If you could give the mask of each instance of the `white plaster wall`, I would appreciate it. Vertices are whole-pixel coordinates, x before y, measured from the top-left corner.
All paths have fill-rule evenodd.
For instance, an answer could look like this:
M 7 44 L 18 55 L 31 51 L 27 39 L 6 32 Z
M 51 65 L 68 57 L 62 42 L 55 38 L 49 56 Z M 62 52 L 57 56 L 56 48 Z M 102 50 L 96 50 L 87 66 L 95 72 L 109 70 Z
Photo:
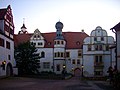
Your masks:
M 41 53 L 42 51 L 45 52 L 45 58 L 40 58 L 40 68 L 41 66 L 40 71 L 53 71 L 52 67 L 53 65 L 53 48 L 38 48 L 37 53 L 39 53 L 41 57 Z M 50 69 L 44 69 L 43 66 L 43 62 L 50 62 Z
M 8 63 L 10 62 L 14 68 L 15 65 L 16 67 L 16 63 L 14 57 L 14 42 L 11 40 L 0 34 L 0 37 L 4 39 L 4 44 L 5 42 L 4 47 L 1 47 L 0 45 L 0 65 L 5 59 L 6 62 L 6 67 Z M 6 68 L 5 66 L 5 70 L 2 70 L 2 67 L 0 67 L 0 76 L 6 75 Z M 6 41 L 10 42 L 10 49 L 6 49 Z M 11 59 L 12 60 L 8 60 L 8 55 L 10 55 Z M 14 71 L 13 70 L 13 72 L 14 72 Z
M 92 55 L 84 55 L 83 58 L 83 64 L 84 66 L 83 71 L 85 76 L 89 77 L 94 76 L 94 56 Z
M 66 66 L 67 72 L 72 73 L 72 68 L 73 70 L 77 68 L 81 68 L 82 62 L 82 56 L 80 57 L 78 57 L 78 50 L 81 50 L 79 49 L 67 49 L 66 52 L 70 52 L 70 58 L 66 58 Z M 75 64 L 72 64 L 72 60 L 74 59 L 75 60 Z M 80 60 L 80 64 L 77 64 L 77 60 L 79 59 Z M 82 54 L 82 51 L 81 52 Z
M 108 72 L 108 68 L 112 65 L 110 65 L 111 60 L 111 56 L 109 55 L 104 55 L 103 58 L 104 68 L 103 69 L 103 73 L 105 76 L 108 75 L 107 70 Z

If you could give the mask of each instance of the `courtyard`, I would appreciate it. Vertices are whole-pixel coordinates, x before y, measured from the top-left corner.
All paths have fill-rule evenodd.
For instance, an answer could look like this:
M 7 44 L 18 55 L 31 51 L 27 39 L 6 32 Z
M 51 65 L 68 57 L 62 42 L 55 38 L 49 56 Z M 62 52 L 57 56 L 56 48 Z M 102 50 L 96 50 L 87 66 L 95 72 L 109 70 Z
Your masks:
M 0 79 L 0 90 L 113 90 L 113 89 L 109 84 L 109 82 L 105 81 L 94 81 L 82 80 L 78 77 L 72 77 L 71 79 L 63 80 L 56 80 L 44 79 L 34 78 L 18 77 L 12 77 L 10 78 Z

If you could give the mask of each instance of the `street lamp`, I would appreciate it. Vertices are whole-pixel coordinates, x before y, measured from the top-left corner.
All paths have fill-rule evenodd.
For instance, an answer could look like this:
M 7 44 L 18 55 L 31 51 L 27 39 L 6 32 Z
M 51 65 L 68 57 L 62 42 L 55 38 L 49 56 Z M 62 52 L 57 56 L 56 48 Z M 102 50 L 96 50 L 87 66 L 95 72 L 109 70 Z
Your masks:
M 63 65 L 63 69 L 67 68 L 65 67 L 67 66 Z
M 83 76 L 83 70 L 84 66 L 83 63 L 81 67 L 82 69 L 82 78 Z

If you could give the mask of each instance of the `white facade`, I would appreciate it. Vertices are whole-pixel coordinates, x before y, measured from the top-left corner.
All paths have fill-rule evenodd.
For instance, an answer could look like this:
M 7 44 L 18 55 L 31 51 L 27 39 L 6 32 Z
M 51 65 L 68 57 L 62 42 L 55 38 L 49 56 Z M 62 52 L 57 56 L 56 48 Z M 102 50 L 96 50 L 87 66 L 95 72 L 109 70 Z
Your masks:
M 7 8 L 1 9 L 0 10 L 0 17 L 4 17 L 0 19 L 0 76 L 10 76 L 16 74 L 17 74 L 16 61 L 15 63 L 14 54 L 14 37 L 13 39 L 14 31 L 14 25 L 13 21 L 12 10 L 10 6 L 10 4 Z
M 4 47 L 0 46 L 0 76 L 4 76 L 12 74 L 17 74 L 16 68 L 13 68 L 17 65 L 16 64 L 14 57 L 14 41 L 10 39 L 5 36 L 0 34 L 0 38 L 4 40 Z M 9 42 L 10 44 L 10 49 L 6 48 L 7 44 L 6 46 L 6 42 Z M 2 61 L 3 63 L 5 60 L 5 69 L 3 69 L 2 65 Z
M 115 60 L 114 56 L 115 54 L 112 54 L 113 56 L 111 56 L 111 51 L 110 51 L 109 47 L 114 45 L 115 44 L 114 42 L 114 38 L 110 36 L 108 36 L 106 31 L 104 30 L 99 26 L 97 27 L 96 28 L 96 29 L 92 31 L 90 36 L 85 38 L 84 40 L 83 47 L 83 59 L 84 71 L 84 75 L 89 77 L 98 76 L 103 76 L 107 75 L 107 71 L 109 66 L 111 66 L 113 61 L 112 60 L 111 57 L 114 58 L 113 60 Z
M 45 40 L 45 38 L 43 34 L 41 34 L 41 32 L 37 29 L 33 32 L 35 33 L 31 36 L 30 41 L 33 45 L 34 44 L 37 49 L 37 54 L 38 52 L 41 58 L 40 59 L 40 68 L 39 70 L 40 72 L 45 71 L 51 71 L 56 73 L 57 74 L 61 74 L 64 68 L 68 73 L 70 73 L 74 74 L 74 72 L 76 69 L 80 69 L 81 71 L 82 61 L 82 49 L 78 48 L 74 49 L 67 49 L 66 46 L 67 43 L 65 39 L 63 39 L 63 37 L 59 39 L 59 37 L 54 37 L 53 41 L 52 44 L 53 42 L 53 47 L 49 46 L 50 44 L 51 46 L 51 42 L 47 42 L 47 40 Z M 47 47 L 44 45 L 48 44 L 48 47 Z M 58 34 L 60 33 L 62 32 L 58 32 Z M 79 46 L 78 42 L 77 43 Z

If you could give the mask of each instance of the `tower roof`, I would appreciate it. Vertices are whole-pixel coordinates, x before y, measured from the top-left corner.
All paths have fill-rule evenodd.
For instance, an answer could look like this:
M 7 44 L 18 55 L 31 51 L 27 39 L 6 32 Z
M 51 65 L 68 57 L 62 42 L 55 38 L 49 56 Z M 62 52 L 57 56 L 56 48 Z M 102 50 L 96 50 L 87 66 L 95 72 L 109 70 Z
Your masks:
M 55 26 L 57 30 L 58 29 L 62 29 L 64 25 L 63 24 L 62 22 L 58 21 Z
M 25 26 L 24 22 L 23 25 L 21 28 L 22 30 L 23 28 L 27 29 Z

